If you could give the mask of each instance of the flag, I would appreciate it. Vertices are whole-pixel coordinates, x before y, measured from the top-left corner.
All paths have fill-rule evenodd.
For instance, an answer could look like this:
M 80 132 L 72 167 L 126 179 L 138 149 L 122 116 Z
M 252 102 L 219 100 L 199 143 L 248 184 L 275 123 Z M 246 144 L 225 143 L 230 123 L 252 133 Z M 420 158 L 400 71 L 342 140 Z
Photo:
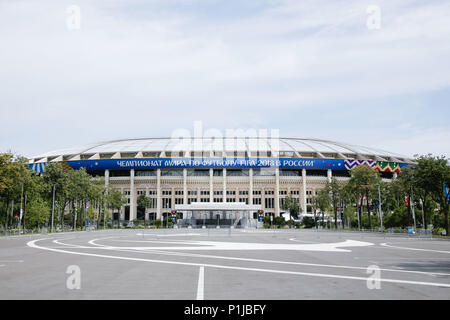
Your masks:
M 407 206 L 408 208 L 409 204 L 409 197 L 407 196 L 405 196 L 405 206 Z
M 447 203 L 448 202 L 450 202 L 450 189 L 446 184 L 444 181 L 444 191 Z

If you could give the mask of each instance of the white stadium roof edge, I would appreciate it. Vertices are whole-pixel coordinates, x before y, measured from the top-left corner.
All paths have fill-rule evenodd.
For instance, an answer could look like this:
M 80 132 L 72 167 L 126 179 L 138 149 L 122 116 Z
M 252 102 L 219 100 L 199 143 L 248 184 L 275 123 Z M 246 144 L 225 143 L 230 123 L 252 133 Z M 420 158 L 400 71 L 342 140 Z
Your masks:
M 238 157 L 258 157 L 257 151 L 271 152 L 270 157 L 333 159 L 386 161 L 393 162 L 414 163 L 414 160 L 406 156 L 378 149 L 319 139 L 255 137 L 236 137 L 232 138 L 224 137 L 209 137 L 195 138 L 144 138 L 115 140 L 96 143 L 80 147 L 56 150 L 29 158 L 30 163 L 40 163 L 66 161 L 107 159 L 184 157 L 188 158 L 192 157 L 191 152 L 195 152 L 195 157 L 201 152 L 204 157 L 219 157 L 230 156 L 230 152 L 238 152 Z

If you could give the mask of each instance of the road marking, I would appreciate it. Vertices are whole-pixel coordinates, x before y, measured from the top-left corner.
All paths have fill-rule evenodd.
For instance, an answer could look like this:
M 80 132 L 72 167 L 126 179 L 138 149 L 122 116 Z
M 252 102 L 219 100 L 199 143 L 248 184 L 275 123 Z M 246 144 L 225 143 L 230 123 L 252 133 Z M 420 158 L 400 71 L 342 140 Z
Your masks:
M 290 238 L 289 241 L 299 242 L 308 243 L 320 243 L 318 242 L 311 241 L 299 240 L 295 238 Z
M 115 247 L 94 243 L 98 240 L 110 239 L 114 237 L 104 237 L 106 238 L 94 239 L 88 242 L 96 247 L 77 246 L 72 248 L 93 249 L 102 249 L 114 251 L 146 253 L 166 255 L 199 258 L 206 258 L 228 260 L 255 262 L 276 264 L 295 265 L 308 266 L 343 269 L 366 270 L 366 267 L 362 267 L 339 265 L 316 264 L 312 263 L 293 262 L 276 260 L 257 259 L 210 255 L 206 255 L 198 254 L 175 252 L 156 250 L 145 250 L 123 249 L 123 247 Z M 390 272 L 394 272 L 409 273 L 438 276 L 450 276 L 450 273 L 442 273 L 421 271 L 405 270 L 401 268 L 403 270 L 394 269 L 380 268 L 381 271 Z M 71 245 L 60 242 L 57 243 L 71 247 Z
M 170 234 L 164 235 L 154 234 L 148 233 L 150 234 L 137 233 L 136 235 L 140 236 L 144 235 L 149 236 L 163 237 L 167 237 L 190 236 L 200 236 L 203 234 L 196 233 L 192 233 L 174 234 Z
M 443 251 L 439 250 L 425 249 L 416 248 L 402 247 L 387 245 L 387 243 L 382 243 L 379 245 L 386 247 L 398 249 L 408 250 L 421 251 L 430 252 L 434 252 L 441 253 L 450 254 L 450 251 Z
M 197 300 L 204 300 L 204 266 L 200 266 L 199 273 L 198 285 L 197 290 Z
M 184 246 L 148 247 L 143 246 L 139 247 L 116 247 L 122 249 L 145 250 L 153 250 L 202 251 L 213 251 L 217 250 L 222 251 L 228 250 L 233 251 L 238 251 L 249 250 L 253 251 L 270 250 L 274 250 L 278 251 L 282 250 L 305 251 L 345 252 L 351 252 L 351 250 L 343 249 L 341 248 L 356 247 L 360 247 L 373 246 L 373 243 L 351 240 L 347 240 L 343 242 L 333 243 L 301 244 L 293 244 L 281 243 L 277 244 L 271 243 L 254 243 L 232 242 L 203 241 L 178 240 L 167 242 L 168 241 L 151 240 L 146 241 L 146 243 L 157 243 L 180 244 Z M 124 240 L 128 242 L 143 242 L 143 240 Z M 91 244 L 100 239 L 94 239 L 88 242 Z M 107 246 L 111 248 L 116 248 L 111 246 Z
M 284 274 L 306 276 L 313 277 L 328 278 L 352 280 L 367 281 L 367 277 L 360 277 L 336 275 L 332 274 L 314 273 L 300 272 L 280 270 L 256 268 L 248 268 L 242 267 L 221 265 L 192 263 L 184 262 L 150 259 L 105 255 L 90 253 L 76 252 L 46 247 L 37 245 L 36 242 L 44 240 L 51 240 L 51 238 L 45 238 L 43 239 L 38 239 L 30 241 L 26 244 L 30 247 L 38 249 L 62 253 L 95 257 L 114 259 L 121 260 L 136 261 L 177 265 L 203 267 L 232 270 L 249 271 L 268 273 Z M 397 283 L 428 286 L 450 288 L 450 284 L 448 283 L 422 282 L 383 278 L 379 281 L 390 283 Z

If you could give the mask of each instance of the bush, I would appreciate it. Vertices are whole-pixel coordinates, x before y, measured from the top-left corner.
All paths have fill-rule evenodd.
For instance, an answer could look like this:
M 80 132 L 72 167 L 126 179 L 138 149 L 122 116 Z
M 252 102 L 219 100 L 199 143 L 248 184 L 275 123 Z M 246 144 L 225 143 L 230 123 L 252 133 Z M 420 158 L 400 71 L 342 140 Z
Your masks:
M 311 217 L 304 217 L 302 221 L 303 224 L 305 228 L 314 228 L 315 226 L 315 222 L 313 218 Z
M 160 227 L 161 225 L 161 220 L 157 219 L 158 220 L 153 220 L 152 223 L 155 227 Z

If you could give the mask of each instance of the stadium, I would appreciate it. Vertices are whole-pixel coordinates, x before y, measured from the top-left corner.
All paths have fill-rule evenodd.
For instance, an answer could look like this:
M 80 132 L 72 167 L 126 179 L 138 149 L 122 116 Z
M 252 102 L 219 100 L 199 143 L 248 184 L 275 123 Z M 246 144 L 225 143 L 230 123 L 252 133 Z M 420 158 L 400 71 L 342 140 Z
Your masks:
M 350 175 L 349 171 L 356 166 L 365 164 L 380 172 L 383 179 L 388 181 L 394 178 L 406 165 L 414 163 L 413 159 L 397 154 L 381 150 L 319 139 L 238 137 L 230 138 L 163 138 L 129 139 L 103 142 L 76 148 L 59 150 L 42 154 L 31 158 L 29 162 L 30 169 L 41 174 L 48 163 L 61 162 L 66 168 L 75 170 L 83 168 L 94 177 L 104 177 L 106 185 L 121 191 L 129 202 L 120 211 L 114 214 L 114 218 L 126 221 L 159 219 L 168 216 L 174 209 L 184 214 L 184 220 L 189 218 L 194 224 L 201 219 L 216 222 L 216 218 L 225 223 L 236 220 L 240 212 L 253 213 L 255 219 L 258 210 L 262 210 L 266 216 L 280 216 L 283 212 L 282 208 L 285 197 L 289 195 L 298 199 L 302 214 L 311 213 L 312 197 L 333 177 L 340 181 L 348 180 Z M 144 209 L 137 206 L 137 197 L 142 194 L 152 198 L 151 208 Z

